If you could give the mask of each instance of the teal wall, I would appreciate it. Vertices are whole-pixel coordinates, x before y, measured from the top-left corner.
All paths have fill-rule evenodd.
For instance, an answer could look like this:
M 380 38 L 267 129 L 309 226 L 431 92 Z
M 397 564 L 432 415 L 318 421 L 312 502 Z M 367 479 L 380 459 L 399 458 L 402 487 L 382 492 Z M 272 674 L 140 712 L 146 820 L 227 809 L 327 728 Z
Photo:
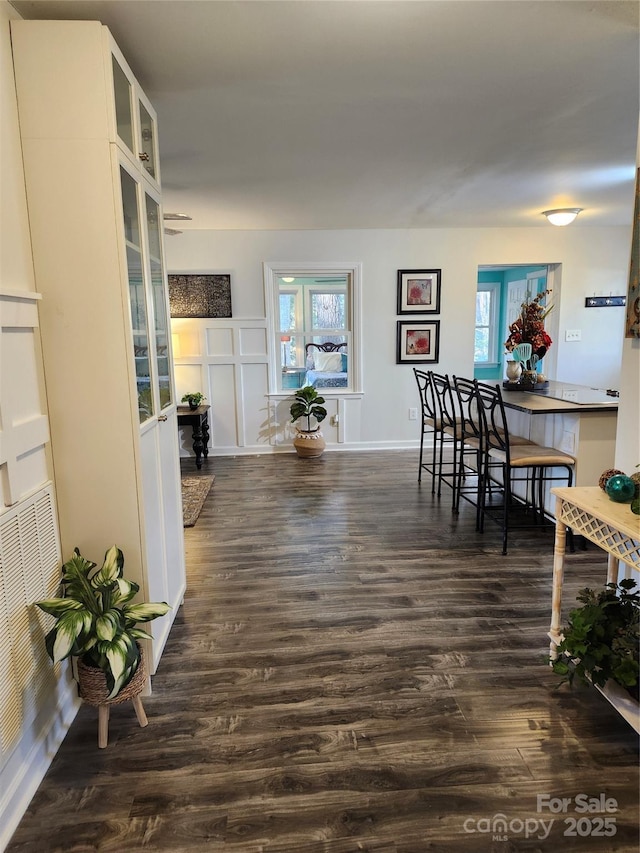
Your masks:
M 537 293 L 546 288 L 547 266 L 534 265 L 529 267 L 521 266 L 510 268 L 503 271 L 478 270 L 477 283 L 500 282 L 500 306 L 498 314 L 498 328 L 501 339 L 506 321 L 508 283 L 519 280 L 539 272 Z M 501 382 L 505 377 L 505 362 L 504 341 L 500 340 L 498 346 L 498 354 L 500 361 L 497 367 L 474 367 L 474 378 L 483 381 Z M 543 361 L 538 364 L 542 372 Z

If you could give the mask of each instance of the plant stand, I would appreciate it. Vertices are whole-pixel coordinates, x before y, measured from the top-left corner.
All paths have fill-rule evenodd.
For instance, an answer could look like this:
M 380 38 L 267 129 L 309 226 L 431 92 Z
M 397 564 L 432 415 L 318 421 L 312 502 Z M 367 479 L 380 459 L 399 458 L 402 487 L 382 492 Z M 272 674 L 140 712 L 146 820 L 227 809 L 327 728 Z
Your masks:
M 574 533 L 584 536 L 608 553 L 607 583 L 617 581 L 619 564 L 623 562 L 628 567 L 626 573 L 628 577 L 632 570 L 640 571 L 640 517 L 632 514 L 628 504 L 621 504 L 611 501 L 599 486 L 589 487 L 552 487 L 551 493 L 556 496 L 556 529 L 554 557 L 551 625 L 548 635 L 550 639 L 550 656 L 553 661 L 557 656 L 557 646 L 561 641 L 561 621 L 562 591 L 564 574 L 565 540 L 567 526 L 571 527 Z M 613 706 L 636 731 L 640 733 L 640 705 L 621 688 L 610 681 L 600 691 Z
M 141 651 L 141 658 L 139 666 L 130 682 L 113 699 L 109 699 L 105 676 L 102 670 L 88 666 L 78 659 L 78 671 L 79 693 L 84 702 L 98 708 L 98 747 L 102 749 L 108 746 L 108 730 L 110 710 L 111 705 L 119 704 L 131 699 L 137 719 L 141 727 L 145 727 L 149 724 L 140 696 L 146 682 L 147 675 L 144 651 Z

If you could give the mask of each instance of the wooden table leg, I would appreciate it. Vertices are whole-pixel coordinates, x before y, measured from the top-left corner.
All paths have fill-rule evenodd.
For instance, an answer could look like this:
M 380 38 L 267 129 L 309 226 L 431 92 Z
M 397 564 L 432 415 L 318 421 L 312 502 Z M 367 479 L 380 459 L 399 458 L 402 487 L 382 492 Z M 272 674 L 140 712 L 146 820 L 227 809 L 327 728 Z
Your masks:
M 106 748 L 108 744 L 108 735 L 109 715 L 110 709 L 109 705 L 104 704 L 98 706 L 98 744 L 99 748 Z
M 552 616 L 550 630 L 552 637 L 550 645 L 550 658 L 554 661 L 557 657 L 557 645 L 553 637 L 557 637 L 560 633 L 561 621 L 562 595 L 564 568 L 564 560 L 566 544 L 566 526 L 559 518 L 562 511 L 562 501 L 557 497 L 556 502 L 556 526 L 554 546 L 553 580 L 552 597 Z
M 619 559 L 611 553 L 608 556 L 608 560 L 607 583 L 617 583 L 618 579 L 619 565 Z

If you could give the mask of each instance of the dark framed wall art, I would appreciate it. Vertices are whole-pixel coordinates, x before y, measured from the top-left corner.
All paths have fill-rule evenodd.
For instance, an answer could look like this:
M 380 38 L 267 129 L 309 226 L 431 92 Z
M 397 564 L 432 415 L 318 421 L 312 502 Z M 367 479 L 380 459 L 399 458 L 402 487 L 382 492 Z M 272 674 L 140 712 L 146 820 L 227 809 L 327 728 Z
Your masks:
M 439 358 L 439 342 L 440 320 L 424 321 L 397 321 L 397 356 L 396 363 L 400 364 L 405 363 L 437 363 Z
M 169 274 L 168 279 L 170 314 L 172 318 L 232 318 L 230 274 Z
M 397 314 L 401 315 L 423 313 L 440 313 L 441 269 L 434 269 L 432 270 L 398 270 L 397 285 Z

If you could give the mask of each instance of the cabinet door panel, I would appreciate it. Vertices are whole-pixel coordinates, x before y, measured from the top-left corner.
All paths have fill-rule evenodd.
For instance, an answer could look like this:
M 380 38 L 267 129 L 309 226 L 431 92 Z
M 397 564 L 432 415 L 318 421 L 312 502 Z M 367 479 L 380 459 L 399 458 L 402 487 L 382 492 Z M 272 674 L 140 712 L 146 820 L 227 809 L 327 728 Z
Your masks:
M 150 274 L 151 302 L 153 307 L 157 382 L 160 409 L 165 409 L 174 402 L 173 384 L 170 365 L 169 330 L 167 289 L 162 258 L 160 223 L 160 207 L 153 197 L 146 193 L 145 198 L 148 243 L 150 258 Z
M 163 511 L 163 528 L 164 532 L 167 600 L 176 611 L 184 595 L 186 583 L 184 567 L 184 537 L 179 456 L 177 414 L 175 407 L 168 416 L 167 421 L 159 424 L 158 433 L 160 472 L 162 487 Z
M 116 126 L 117 135 L 132 153 L 134 149 L 134 136 L 132 116 L 132 85 L 114 55 L 112 61 Z
M 153 179 L 157 180 L 156 149 L 156 140 L 155 123 L 154 119 L 141 100 L 139 102 L 139 110 L 140 132 L 141 137 L 140 144 L 140 158 L 146 171 Z
M 139 417 L 141 423 L 153 416 L 155 410 L 154 397 L 152 392 L 147 305 L 138 211 L 138 196 L 136 182 L 126 170 L 121 167 L 120 171 L 126 250 L 127 269 L 135 367 Z

